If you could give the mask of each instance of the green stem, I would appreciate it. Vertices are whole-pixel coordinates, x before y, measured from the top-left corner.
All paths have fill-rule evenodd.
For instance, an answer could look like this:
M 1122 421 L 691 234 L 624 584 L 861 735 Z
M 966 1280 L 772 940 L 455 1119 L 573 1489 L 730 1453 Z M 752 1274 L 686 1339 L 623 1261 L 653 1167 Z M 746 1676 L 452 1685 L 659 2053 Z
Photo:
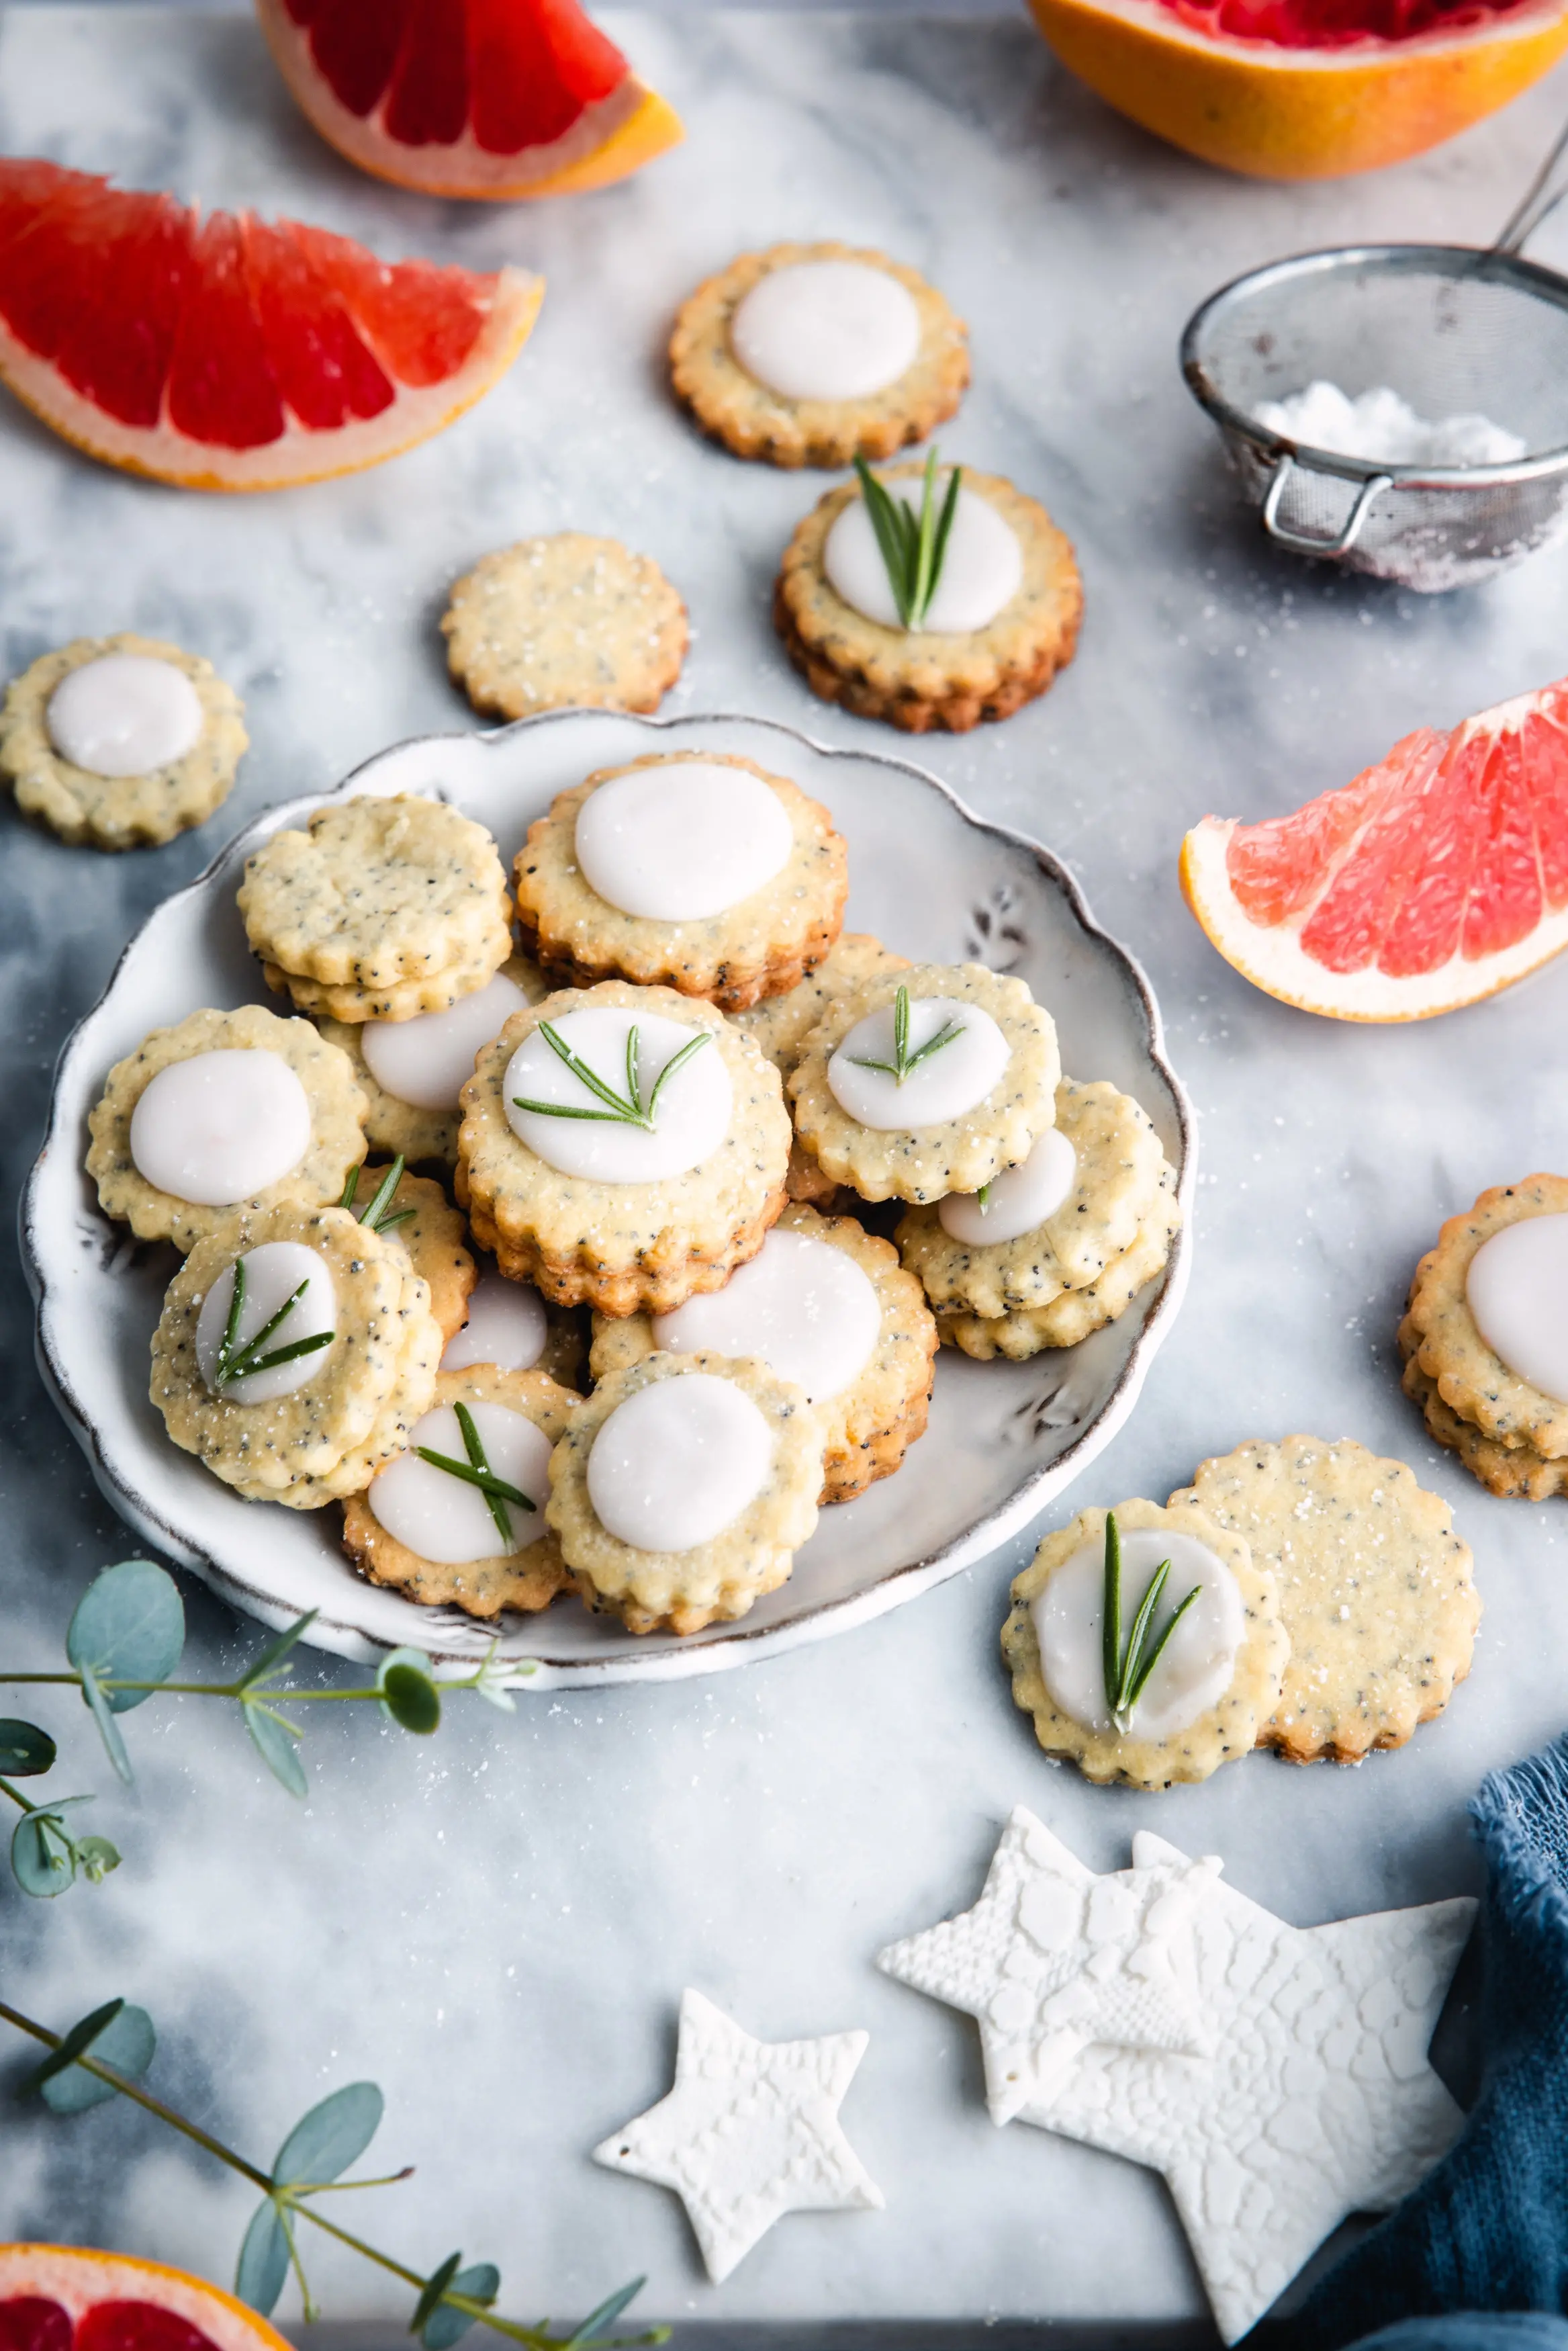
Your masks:
M 31 1813 L 40 1809 L 27 1799 L 5 1779 L 0 1778 L 0 1791 L 25 1813 Z

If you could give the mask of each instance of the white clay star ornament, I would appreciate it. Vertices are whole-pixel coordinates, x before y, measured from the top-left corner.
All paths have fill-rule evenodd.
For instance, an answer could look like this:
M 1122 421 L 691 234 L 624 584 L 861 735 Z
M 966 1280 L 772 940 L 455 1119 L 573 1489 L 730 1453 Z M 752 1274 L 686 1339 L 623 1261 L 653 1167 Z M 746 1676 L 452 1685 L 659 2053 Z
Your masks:
M 593 2149 L 594 2159 L 607 2168 L 675 2189 L 684 2203 L 711 2278 L 720 2283 L 781 2215 L 790 2211 L 884 2208 L 885 2199 L 848 2144 L 838 2121 L 839 2107 L 867 2044 L 867 2033 L 854 2032 L 779 2043 L 764 2043 L 743 2031 L 701 1993 L 689 1988 L 682 1995 L 674 2087 L 665 2098 Z

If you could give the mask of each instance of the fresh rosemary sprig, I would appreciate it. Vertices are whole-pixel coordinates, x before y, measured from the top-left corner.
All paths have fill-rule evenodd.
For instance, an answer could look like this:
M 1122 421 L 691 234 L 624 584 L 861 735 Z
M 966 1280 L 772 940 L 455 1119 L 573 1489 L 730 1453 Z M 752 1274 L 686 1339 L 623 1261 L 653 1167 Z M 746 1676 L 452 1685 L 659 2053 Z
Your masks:
M 418 1211 L 411 1206 L 390 1215 L 387 1213 L 405 1171 L 405 1156 L 399 1153 L 386 1171 L 372 1198 L 364 1209 L 356 1209 L 355 1206 L 362 1167 L 353 1168 L 347 1179 L 339 1205 L 344 1208 L 355 1212 L 362 1224 L 371 1230 L 386 1232 L 412 1218 Z
M 894 1006 L 894 1061 L 850 1056 L 853 1065 L 890 1075 L 898 1086 L 927 1060 L 963 1033 L 962 1025 L 950 1019 L 931 1038 L 911 1053 L 909 1049 L 910 999 L 906 987 L 900 983 L 897 989 Z
M 244 1256 L 234 1259 L 232 1294 L 224 1332 L 214 1364 L 213 1381 L 217 1388 L 262 1374 L 333 1343 L 336 1331 L 320 1332 L 286 1344 L 265 1355 L 260 1352 L 286 1322 L 308 1287 L 309 1276 L 306 1277 L 257 1333 L 243 1345 L 238 1343 L 238 1331 L 244 1306 L 246 1284 Z
M 854 459 L 865 501 L 902 626 L 911 632 L 921 630 L 939 584 L 960 494 L 962 467 L 953 467 L 939 510 L 936 494 L 937 448 L 933 445 L 925 463 L 919 515 L 901 497 L 891 495 L 858 453 Z
M 1137 1610 L 1125 1646 L 1122 1640 L 1121 1551 L 1119 1528 L 1114 1512 L 1108 1512 L 1106 1520 L 1103 1611 L 1103 1672 L 1106 1698 L 1117 1731 L 1124 1736 L 1128 1732 L 1131 1716 L 1182 1615 L 1199 1597 L 1202 1587 L 1196 1584 L 1175 1609 L 1156 1638 L 1149 1638 L 1153 1619 L 1168 1576 L 1171 1563 L 1168 1558 L 1158 1566 Z
M 514 1096 L 514 1105 L 533 1113 L 566 1118 L 628 1123 L 653 1133 L 659 1099 L 667 1081 L 711 1038 L 711 1030 L 700 1030 L 664 1064 L 646 1104 L 642 1099 L 638 1050 L 639 1030 L 635 1023 L 628 1029 L 626 1045 L 626 1093 L 618 1093 L 581 1058 L 550 1021 L 541 1021 L 538 1032 L 567 1068 L 607 1108 L 594 1109 Z
M 517 1488 L 498 1477 L 489 1465 L 482 1439 L 468 1405 L 460 1401 L 453 1406 L 468 1457 L 466 1463 L 425 1446 L 415 1446 L 414 1452 L 428 1464 L 475 1487 L 483 1493 L 503 1542 L 509 1547 L 514 1538 L 507 1507 L 509 1503 L 535 1512 L 537 1505 Z
M 992 1186 L 989 1182 L 981 1187 L 975 1196 L 982 1217 L 988 1215 L 990 1210 Z

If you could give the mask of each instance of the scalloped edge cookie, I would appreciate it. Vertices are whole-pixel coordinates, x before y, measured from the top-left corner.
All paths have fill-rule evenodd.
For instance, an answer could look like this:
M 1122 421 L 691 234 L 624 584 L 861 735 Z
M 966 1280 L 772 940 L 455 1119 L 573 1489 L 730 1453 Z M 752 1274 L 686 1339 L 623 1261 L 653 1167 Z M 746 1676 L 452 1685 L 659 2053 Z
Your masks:
M 1448 1503 L 1421 1487 L 1407 1464 L 1373 1455 L 1354 1439 L 1330 1442 L 1298 1435 L 1273 1443 L 1258 1439 L 1200 1464 L 1189 1486 L 1169 1497 L 1170 1510 L 1188 1509 L 1246 1538 L 1257 1560 L 1273 1570 L 1292 1655 L 1277 1708 L 1259 1730 L 1259 1742 L 1294 1761 L 1357 1761 L 1373 1750 L 1403 1746 L 1420 1724 L 1440 1714 L 1469 1669 L 1481 1609 L 1469 1547 L 1455 1534 Z M 1343 1555 L 1344 1530 L 1352 1530 L 1353 1551 Z M 1314 1537 L 1328 1534 L 1328 1557 Z
M 165 843 L 208 820 L 227 797 L 248 744 L 242 701 L 207 660 L 164 641 L 120 632 L 104 638 L 78 638 L 35 660 L 7 688 L 0 712 L 0 777 L 10 780 L 18 810 L 67 843 L 114 852 Z M 142 776 L 109 778 L 78 768 L 58 753 L 47 733 L 48 701 L 67 674 L 97 660 L 120 653 L 167 662 L 189 679 L 202 705 L 203 726 L 196 743 L 182 758 Z
M 451 676 L 480 714 L 513 721 L 547 709 L 592 706 L 650 715 L 679 676 L 690 639 L 686 604 L 652 558 L 634 553 L 615 538 L 567 531 L 533 537 L 487 554 L 454 582 L 441 623 Z
M 825 1506 L 848 1500 L 898 1470 L 909 1446 L 925 1434 L 938 1343 L 937 1329 L 916 1280 L 899 1268 L 893 1245 L 867 1232 L 852 1217 L 826 1217 L 805 1203 L 786 1206 L 775 1228 L 802 1233 L 842 1250 L 871 1280 L 883 1313 L 877 1343 L 869 1360 L 846 1390 L 818 1405 L 825 1426 L 824 1484 L 819 1501 Z M 596 1317 L 588 1367 L 596 1383 L 658 1351 L 650 1317 L 640 1315 L 626 1318 Z
M 1469 1306 L 1465 1290 L 1469 1265 L 1480 1246 L 1503 1228 L 1535 1215 L 1568 1213 L 1568 1177 L 1537 1172 L 1516 1184 L 1483 1191 L 1471 1209 L 1443 1223 L 1437 1245 L 1419 1260 L 1411 1287 L 1407 1322 L 1417 1343 L 1414 1352 L 1423 1372 L 1455 1414 L 1503 1447 L 1526 1446 L 1548 1460 L 1568 1457 L 1568 1406 L 1511 1372 L 1483 1339 Z
M 791 1383 L 784 1382 L 757 1359 L 731 1359 L 707 1352 L 686 1355 L 657 1352 L 607 1376 L 575 1414 L 550 1459 L 551 1494 L 545 1511 L 585 1602 L 596 1611 L 614 1614 L 634 1634 L 666 1632 L 684 1635 L 745 1615 L 758 1599 L 788 1580 L 797 1552 L 815 1528 L 822 1476 L 823 1416 Z M 732 1380 L 774 1425 L 776 1437 L 769 1479 L 763 1491 L 717 1536 L 686 1552 L 650 1552 L 628 1545 L 600 1526 L 587 1496 L 587 1460 L 599 1429 L 615 1408 L 649 1384 L 693 1373 L 703 1373 Z
M 730 1016 L 787 1080 L 797 1063 L 807 1035 L 834 1004 L 872 977 L 909 969 L 909 959 L 889 950 L 871 935 L 841 932 L 817 967 L 789 990 L 768 997 Z
M 940 292 L 915 270 L 878 250 L 831 241 L 787 242 L 740 256 L 699 286 L 679 308 L 668 348 L 671 381 L 676 395 L 704 432 L 739 457 L 787 468 L 846 466 L 857 454 L 879 460 L 922 438 L 957 410 L 971 374 L 966 329 Z M 824 260 L 856 261 L 882 270 L 906 287 L 920 314 L 920 344 L 914 361 L 895 381 L 871 396 L 851 401 L 794 400 L 774 391 L 742 368 L 730 341 L 731 320 L 742 299 L 761 278 L 784 266 Z
M 450 1203 L 438 1182 L 404 1171 L 387 1207 L 387 1216 L 395 1217 L 411 1210 L 406 1220 L 389 1228 L 379 1225 L 378 1233 L 401 1249 L 430 1292 L 431 1309 L 445 1343 L 466 1323 L 469 1300 L 477 1280 L 477 1264 L 466 1246 L 467 1221 Z M 356 1216 L 369 1206 L 393 1162 L 369 1160 L 359 1170 L 355 1199 L 348 1205 Z
M 1229 1689 L 1188 1728 L 1158 1742 L 1090 1729 L 1058 1709 L 1044 1684 L 1030 1604 L 1059 1567 L 1087 1543 L 1103 1544 L 1108 1509 L 1089 1509 L 1040 1543 L 1032 1563 L 1012 1580 L 1012 1604 L 1001 1635 L 1002 1654 L 1012 1675 L 1014 1703 L 1033 1717 L 1037 1741 L 1047 1755 L 1074 1762 L 1085 1778 L 1098 1784 L 1119 1783 L 1152 1792 L 1209 1778 L 1220 1766 L 1249 1753 L 1279 1698 L 1290 1648 L 1274 1576 L 1241 1537 L 1192 1508 L 1177 1517 L 1174 1501 L 1163 1508 L 1140 1498 L 1112 1506 L 1122 1531 L 1168 1527 L 1195 1536 L 1229 1567 L 1241 1591 L 1247 1627 Z
M 135 1051 L 113 1065 L 88 1121 L 91 1141 L 85 1163 L 105 1215 L 125 1224 L 143 1241 L 170 1240 L 183 1252 L 240 1212 L 259 1215 L 287 1200 L 324 1206 L 339 1199 L 349 1171 L 364 1158 L 364 1098 L 348 1058 L 301 1019 L 282 1019 L 260 1006 L 242 1006 L 232 1011 L 201 1008 L 173 1026 L 151 1031 Z M 205 1052 L 222 1050 L 265 1050 L 283 1061 L 300 1080 L 309 1102 L 312 1123 L 310 1150 L 290 1173 L 246 1201 L 212 1207 L 181 1199 L 149 1184 L 130 1158 L 130 1120 L 145 1086 L 163 1069 Z
M 1404 1363 L 1402 1384 L 1405 1392 L 1420 1409 L 1428 1433 L 1438 1443 L 1458 1454 L 1464 1467 L 1498 1498 L 1545 1501 L 1568 1491 L 1568 1458 L 1548 1458 L 1525 1443 L 1509 1446 L 1488 1437 L 1452 1409 L 1421 1366 L 1417 1355 L 1418 1337 L 1406 1317 L 1399 1326 L 1398 1342 Z
M 371 1486 L 345 1499 L 342 1546 L 357 1571 L 370 1583 L 397 1591 L 419 1604 L 453 1606 L 481 1620 L 493 1619 L 502 1610 L 535 1614 L 575 1583 L 565 1565 L 555 1531 L 545 1522 L 536 1539 L 517 1551 L 462 1563 L 433 1562 L 412 1552 L 379 1523 L 370 1501 Z M 459 1371 L 438 1373 L 430 1409 L 460 1402 L 500 1405 L 519 1413 L 537 1426 L 554 1445 L 565 1432 L 572 1413 L 584 1400 L 541 1371 L 504 1372 L 493 1365 L 473 1365 Z
M 410 1165 L 441 1163 L 450 1170 L 456 1165 L 461 1108 L 441 1113 L 423 1110 L 386 1092 L 374 1078 L 365 1059 L 362 1043 L 363 1022 L 341 1022 L 324 1012 L 311 1016 L 323 1037 L 348 1055 L 368 1105 L 364 1116 L 365 1137 L 371 1149 L 390 1158 L 401 1155 Z M 532 1002 L 542 1001 L 551 986 L 531 959 L 514 954 L 494 976 L 511 978 Z
M 940 1337 L 975 1360 L 990 1361 L 999 1354 L 1013 1361 L 1024 1361 L 1044 1351 L 1075 1346 L 1122 1315 L 1149 1284 L 1164 1273 L 1182 1217 L 1177 1196 L 1177 1172 L 1164 1162 L 1156 1200 L 1131 1248 L 1111 1260 L 1096 1280 L 1080 1290 L 1064 1291 L 1047 1304 L 992 1318 L 940 1308 L 934 1311 Z
M 836 487 L 798 524 L 784 554 L 774 592 L 774 622 L 793 664 L 819 698 L 908 732 L 967 731 L 980 723 L 1002 720 L 1044 692 L 1075 653 L 1083 606 L 1082 586 L 1072 545 L 1043 507 L 1005 479 L 965 466 L 963 485 L 993 507 L 1015 531 L 1023 556 L 1023 581 L 1012 600 L 984 629 L 962 633 L 909 632 L 869 620 L 841 599 L 826 580 L 823 559 L 828 531 L 843 508 L 862 494 L 857 482 Z M 921 467 L 914 462 L 888 469 L 887 481 L 918 477 Z
M 596 772 L 556 797 L 546 815 L 532 823 L 513 870 L 517 918 L 525 946 L 559 984 L 585 987 L 616 977 L 643 987 L 663 986 L 736 1012 L 794 987 L 824 960 L 839 934 L 848 889 L 847 850 L 826 809 L 792 782 L 739 754 L 682 751 L 649 754 Z M 758 778 L 771 789 L 789 817 L 794 842 L 787 862 L 762 888 L 712 917 L 672 923 L 628 914 L 595 893 L 576 862 L 575 831 L 581 807 L 604 785 L 642 769 L 693 764 L 733 768 Z

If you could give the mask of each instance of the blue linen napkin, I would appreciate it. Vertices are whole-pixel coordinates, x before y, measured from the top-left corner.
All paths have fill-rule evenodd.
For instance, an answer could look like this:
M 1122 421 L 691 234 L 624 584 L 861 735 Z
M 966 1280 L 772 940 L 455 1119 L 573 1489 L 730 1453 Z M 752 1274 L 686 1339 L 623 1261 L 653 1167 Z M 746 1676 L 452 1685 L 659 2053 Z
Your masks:
M 1380 2351 L 1546 2351 L 1557 2344 L 1568 2351 L 1568 2328 L 1506 2326 L 1471 2313 L 1568 2313 L 1568 1736 L 1539 1755 L 1485 1780 L 1469 1810 L 1488 1863 L 1488 1887 L 1481 1910 L 1483 2086 L 1459 2141 L 1416 2191 L 1323 2279 L 1288 2325 L 1290 2340 L 1316 2351 L 1334 2351 L 1373 2330 Z M 1443 2325 L 1407 2329 L 1391 2322 L 1441 2317 Z

